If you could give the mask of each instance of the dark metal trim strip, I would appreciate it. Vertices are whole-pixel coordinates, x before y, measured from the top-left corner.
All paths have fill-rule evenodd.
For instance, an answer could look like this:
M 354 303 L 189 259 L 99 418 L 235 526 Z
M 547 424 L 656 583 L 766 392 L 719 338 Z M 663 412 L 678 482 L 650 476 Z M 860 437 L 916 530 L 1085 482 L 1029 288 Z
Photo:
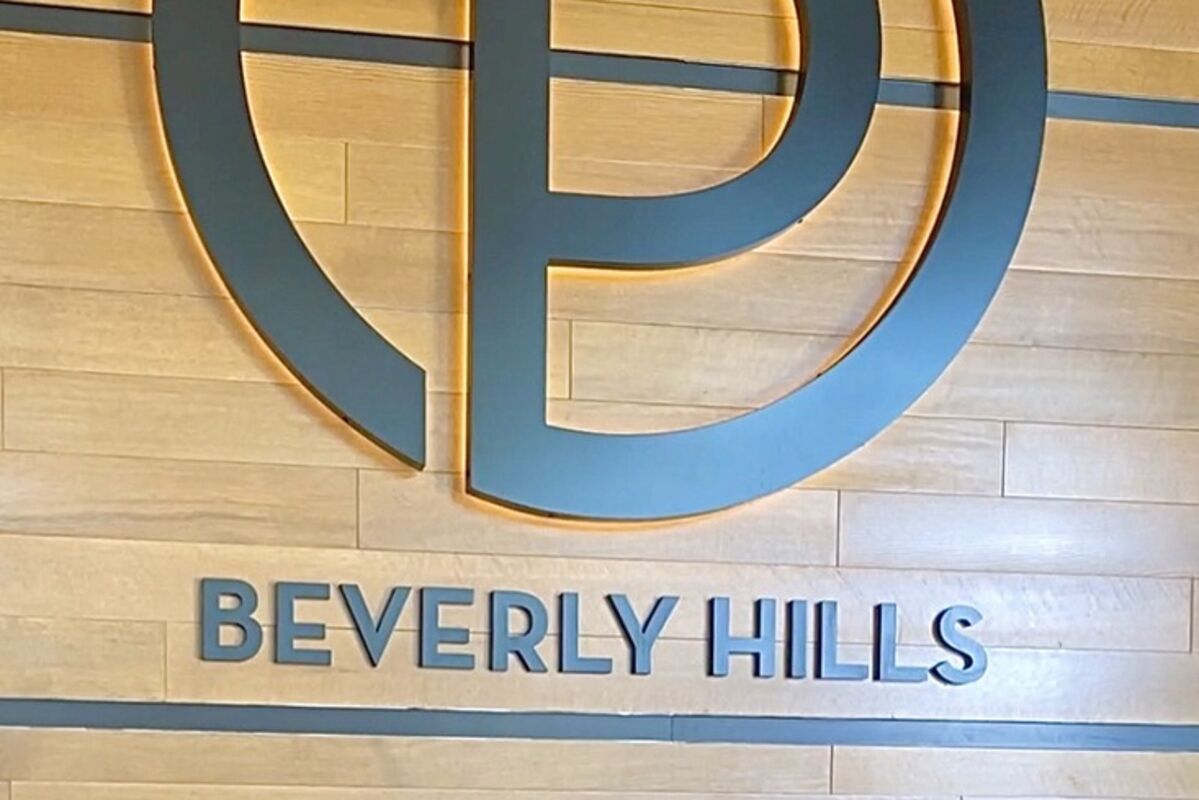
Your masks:
M 1128 724 L 884 719 L 787 718 L 714 715 L 625 715 L 582 713 L 475 711 L 107 701 L 0 699 L 0 728 L 68 728 L 213 733 L 593 741 L 631 741 L 757 745 L 885 747 L 1199 753 L 1199 725 Z
M 795 94 L 795 71 L 690 62 L 662 58 L 556 51 L 551 65 L 555 76 L 574 79 L 787 96 Z M 391 36 L 272 25 L 243 24 L 243 42 L 247 51 L 448 69 L 469 69 L 471 46 L 467 43 L 410 36 Z M 150 16 L 136 13 L 25 4 L 11 0 L 0 0 L 0 30 L 134 42 L 150 42 Z M 1050 92 L 1049 113 L 1050 118 L 1191 129 L 1199 129 L 1199 102 L 1058 91 Z M 906 79 L 882 79 L 879 101 L 888 106 L 953 109 L 958 107 L 958 86 Z

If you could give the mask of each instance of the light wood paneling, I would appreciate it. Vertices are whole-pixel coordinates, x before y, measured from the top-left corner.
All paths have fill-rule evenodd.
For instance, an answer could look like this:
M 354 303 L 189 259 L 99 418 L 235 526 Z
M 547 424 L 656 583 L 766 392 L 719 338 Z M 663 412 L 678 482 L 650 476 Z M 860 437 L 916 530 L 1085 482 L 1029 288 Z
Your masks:
M 1106 499 L 1196 504 L 1199 500 L 1199 432 L 1137 429 L 1074 427 L 1010 423 L 1007 434 L 1005 483 L 1006 493 L 1015 496 Z
M 437 475 L 415 480 L 409 473 L 364 471 L 360 473 L 361 545 L 369 549 L 624 559 L 818 565 L 834 565 L 837 533 L 837 495 L 828 491 L 784 492 L 731 513 L 651 527 L 571 526 L 548 528 L 542 520 L 489 510 L 465 494 L 458 477 Z
M 1147 352 L 1199 354 L 1199 281 L 1152 280 L 1102 276 L 1081 276 L 1055 273 L 1013 271 L 1008 275 L 996 299 L 974 335 L 975 341 L 1040 346 L 1074 347 Z
M 1199 795 L 1199 754 L 1172 754 L 1003 751 L 971 751 L 968 768 L 960 750 L 837 748 L 834 758 L 834 792 L 855 793 L 889 792 L 894 794 L 951 792 L 1004 797 L 1052 794 L 1065 798 L 1135 797 L 1140 798 L 1184 798 Z
M 0 689 L 0 697 L 69 698 L 98 698 L 122 700 L 162 700 L 165 692 L 165 628 L 162 624 L 93 622 L 66 620 L 19 619 L 0 616 Z
M 0 530 L 16 533 L 329 547 L 356 546 L 356 475 L 350 470 L 285 467 L 258 465 L 0 452 Z
M 1196 387 L 1199 383 L 1199 138 L 1191 131 L 1053 120 L 1032 219 L 1012 272 L 975 340 L 918 406 L 868 447 L 804 485 L 727 514 L 640 529 L 540 522 L 466 500 L 461 489 L 466 75 L 452 72 L 256 55 L 246 57 L 255 119 L 286 204 L 319 261 L 372 323 L 431 369 L 429 473 L 417 476 L 371 446 L 299 388 L 240 320 L 184 217 L 158 126 L 147 45 L 0 34 L 0 309 L 3 446 L 0 467 L 0 641 L 0 695 L 162 698 L 167 677 L 172 698 L 281 702 L 828 715 L 1196 722 L 1196 641 Z M 672 276 L 554 275 L 549 416 L 565 425 L 622 431 L 701 424 L 756 406 L 803 380 L 868 311 L 937 211 L 957 114 L 883 107 L 846 182 L 806 221 L 756 253 Z M 0 799 L 14 780 L 18 800 L 450 797 L 489 800 L 511 797 L 777 797 L 829 792 L 830 749 L 105 733 L 0 730 Z M 302 617 L 329 622 L 338 658 L 335 670 L 202 664 L 195 654 L 196 580 L 205 574 L 248 578 L 264 593 L 274 580 L 360 581 L 375 600 L 395 583 L 582 592 L 586 651 L 617 655 L 618 673 L 603 679 L 414 670 L 410 606 L 382 670 L 366 670 L 340 604 L 301 604 Z M 713 185 L 751 166 L 775 137 L 787 103 L 779 98 L 555 81 L 553 183 L 558 190 L 651 195 Z M 899 603 L 905 659 L 929 660 L 931 614 L 954 602 L 979 606 L 992 667 L 984 681 L 963 689 L 753 681 L 742 658 L 727 682 L 704 677 L 705 597 L 728 593 L 743 633 L 754 596 L 840 599 L 846 655 L 865 658 L 873 603 Z M 838 749 L 836 792 L 897 795 L 1113 797 L 1170 800 L 1199 795 L 1194 756 Z M 1199 16 L 1191 0 L 1046 0 L 1054 87 L 1199 99 Z M 555 36 L 560 45 L 756 63 L 794 62 L 782 0 L 559 0 Z M 464 6 L 437 0 L 247 0 L 251 18 L 465 37 Z M 946 1 L 885 0 L 887 73 L 951 78 L 957 71 Z M 601 596 L 627 590 L 639 609 L 665 591 L 683 596 L 647 680 L 621 674 L 623 645 Z M 483 646 L 483 605 L 446 618 L 470 626 Z M 148 9 L 147 0 L 72 0 L 78 4 Z
M 477 636 L 469 646 L 452 649 L 474 654 L 479 667 L 468 674 L 416 668 L 415 634 L 397 633 L 380 668 L 370 668 L 353 632 L 336 630 L 323 645 L 332 650 L 334 669 L 287 668 L 274 665 L 265 656 L 236 666 L 201 662 L 196 656 L 197 629 L 191 625 L 171 625 L 168 634 L 168 696 L 175 701 L 254 703 L 266 698 L 288 704 L 309 705 L 318 703 L 372 707 L 491 708 L 496 707 L 574 712 L 740 714 L 767 716 L 1133 722 L 1146 721 L 1192 723 L 1199 719 L 1199 697 L 1176 690 L 1199 677 L 1199 659 L 1189 654 L 1129 654 L 991 649 L 989 674 L 977 684 L 951 690 L 934 681 L 899 687 L 876 684 L 754 679 L 748 658 L 734 658 L 732 676 L 722 680 L 705 675 L 707 643 L 696 641 L 661 641 L 654 649 L 652 677 L 629 676 L 629 649 L 621 638 L 584 639 L 582 653 L 613 658 L 614 674 L 605 678 L 583 675 L 530 674 L 515 666 L 507 674 L 483 670 L 487 655 L 486 636 Z M 901 664 L 930 666 L 944 659 L 945 653 L 932 647 L 900 649 Z M 844 646 L 842 658 L 869 664 L 870 648 Z M 540 651 L 552 666 L 557 649 L 549 641 Z M 1038 686 L 1036 705 L 1027 703 L 1027 686 Z
M 256 338 L 230 300 L 216 299 L 0 285 L 0 304 L 6 312 L 0 321 L 0 365 L 15 367 L 232 379 L 285 380 L 285 373 L 263 356 Z
M 8 199 L 57 202 L 158 210 L 179 210 L 183 207 L 166 163 L 160 136 L 141 127 L 44 121 L 0 116 L 0 195 Z M 279 184 L 285 205 L 295 218 L 339 222 L 344 220 L 344 145 L 330 141 L 296 139 L 275 141 L 263 137 L 264 153 L 275 170 L 304 177 Z
M 19 783 L 14 788 L 13 800 L 554 800 L 562 794 L 541 790 L 494 790 L 365 789 L 306 787 L 226 786 L 118 784 Z M 585 796 L 589 800 L 779 800 L 802 797 L 812 800 L 812 795 L 787 794 L 697 793 L 613 793 L 588 791 Z
M 838 338 L 716 329 L 575 322 L 572 332 L 573 372 L 572 397 L 584 400 L 751 407 L 792 390 L 836 352 L 841 343 Z
M 1188 580 L 1020 575 L 716 564 L 700 567 L 684 562 L 440 554 L 248 547 L 11 536 L 0 536 L 0 606 L 13 615 L 71 618 L 80 612 L 75 602 L 58 589 L 67 584 L 89 599 L 88 616 L 95 619 L 188 622 L 196 619 L 195 590 L 200 577 L 237 577 L 265 587 L 277 580 L 360 582 L 371 597 L 381 597 L 394 585 L 475 587 L 481 595 L 497 588 L 523 589 L 549 599 L 560 591 L 579 591 L 583 634 L 606 636 L 619 633 L 603 598 L 609 592 L 626 592 L 639 609 L 666 593 L 683 598 L 662 635 L 697 640 L 706 634 L 707 598 L 725 594 L 748 616 L 753 599 L 766 597 L 838 600 L 842 605 L 840 629 L 843 641 L 861 643 L 872 641 L 871 607 L 878 602 L 896 602 L 900 609 L 903 642 L 932 645 L 931 621 L 944 607 L 964 603 L 975 605 L 987 618 L 978 635 L 990 646 L 1097 648 L 1185 652 L 1189 650 L 1191 585 Z M 486 607 L 482 604 L 446 613 L 447 620 L 485 631 Z M 345 629 L 351 624 L 338 603 L 312 605 L 313 618 Z M 264 619 L 273 614 L 269 595 L 261 599 Z M 401 628 L 413 629 L 412 609 L 401 618 Z M 43 565 L 31 575 L 26 564 Z
M 77 373 L 27 372 L 8 370 L 5 377 L 5 447 L 18 450 L 196 460 L 353 467 L 390 465 L 392 461 L 347 426 L 298 385 L 135 377 Z
M 594 0 L 559 0 L 555 5 L 554 45 L 559 48 L 653 55 L 694 60 L 770 66 L 793 66 L 798 58 L 794 19 L 775 16 L 785 4 L 747 14 L 743 5 L 735 7 L 649 2 L 598 2 Z M 1192 9 L 1177 2 L 1155 4 L 1134 16 L 1084 5 L 1081 13 L 1075 0 L 1063 0 L 1049 12 L 1051 83 L 1054 88 L 1189 98 L 1199 96 L 1193 31 L 1199 26 Z M 469 22 L 465 6 L 425 0 L 397 7 L 380 0 L 360 0 L 332 5 L 312 0 L 257 0 L 246 9 L 247 20 L 462 39 L 468 36 Z M 916 2 L 885 3 L 884 75 L 955 81 L 959 77 L 952 15 L 947 7 L 927 0 Z M 146 11 L 147 0 L 73 0 L 75 5 L 125 8 Z
M 750 785 L 767 794 L 780 792 L 817 793 L 829 789 L 829 748 L 699 746 L 647 743 L 600 743 L 393 739 L 354 737 L 110 733 L 57 730 L 26 731 L 0 730 L 0 777 L 15 781 L 128 782 L 236 785 L 424 788 L 439 789 L 541 789 L 562 792 L 693 792 L 734 793 Z
M 1199 507 L 1187 506 L 1070 501 L 945 497 L 847 492 L 841 495 L 840 564 L 850 566 L 943 569 L 965 569 L 1063 573 L 1111 573 L 1135 575 L 1199 576 Z
M 932 492 L 998 495 L 1002 487 L 1002 423 L 983 421 L 902 417 L 865 446 L 801 484 L 805 488 Z M 594 402 L 572 400 L 550 403 L 549 421 L 570 428 L 622 433 L 660 431 L 694 427 L 732 416 L 744 410 L 725 406 L 702 407 L 610 401 Z M 639 378 L 652 373 L 640 371 L 626 378 L 633 387 Z M 737 374 L 731 364 L 726 375 Z
M 963 420 L 932 420 L 908 417 L 897 421 L 858 451 L 800 484 L 809 488 L 865 489 L 883 491 L 922 491 L 954 494 L 991 495 L 1000 493 L 1002 481 L 1001 426 L 997 423 Z
M 195 295 L 223 295 L 223 285 L 208 266 L 186 218 L 181 214 L 106 207 L 0 201 L 0 249 L 5 255 L 0 261 L 0 280 L 7 283 L 132 292 Z M 335 248 L 327 247 L 329 260 Z
M 1011 346 L 970 345 L 966 347 L 924 397 L 910 411 L 918 415 L 1110 425 L 1136 425 L 1150 427 L 1199 428 L 1199 407 L 1194 401 L 1194 387 L 1199 386 L 1199 358 L 1188 356 Z
M 849 334 L 858 328 L 895 277 L 895 267 L 758 252 L 715 267 L 666 274 L 616 278 L 608 272 L 563 271 L 551 285 L 552 311 L 557 316 L 581 319 L 819 334 Z M 974 336 L 976 342 L 1018 345 L 1189 354 L 1199 354 L 1199 282 L 1012 270 Z M 801 302 L 806 313 L 795 313 Z

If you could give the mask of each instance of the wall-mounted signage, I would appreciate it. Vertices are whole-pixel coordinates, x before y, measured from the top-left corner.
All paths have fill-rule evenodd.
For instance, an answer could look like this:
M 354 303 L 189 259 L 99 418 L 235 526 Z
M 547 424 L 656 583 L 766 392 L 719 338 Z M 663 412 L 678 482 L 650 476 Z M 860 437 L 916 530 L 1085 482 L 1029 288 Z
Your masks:
M 587 268 L 664 269 L 718 260 L 765 242 L 804 219 L 835 188 L 855 159 L 871 121 L 879 89 L 881 38 L 878 0 L 797 0 L 803 59 L 799 92 L 781 138 L 760 165 L 721 186 L 677 196 L 621 198 L 549 190 L 550 0 L 475 0 L 470 161 L 471 218 L 468 490 L 502 504 L 547 515 L 612 520 L 672 518 L 725 508 L 792 485 L 860 447 L 893 421 L 933 383 L 969 338 L 1001 283 L 1027 219 L 1042 151 L 1047 97 L 1045 30 L 1041 0 L 956 0 L 962 56 L 962 110 L 954 164 L 944 205 L 913 273 L 891 307 L 838 363 L 811 382 L 768 406 L 728 421 L 686 431 L 640 435 L 604 435 L 547 425 L 545 400 L 547 271 L 553 264 Z M 241 61 L 238 0 L 156 0 L 153 15 L 155 64 L 161 106 L 176 171 L 205 246 L 248 317 L 304 384 L 367 436 L 411 464 L 424 464 L 426 434 L 424 372 L 367 325 L 325 276 L 290 222 L 271 183 L 248 111 Z
M 315 605 L 333 603 L 341 606 L 369 664 L 380 667 L 405 612 L 416 621 L 418 645 L 417 669 L 474 670 L 480 664 L 469 650 L 472 630 L 443 621 L 443 610 L 485 605 L 487 612 L 485 668 L 504 673 L 514 664 L 531 673 L 607 675 L 619 670 L 635 675 L 651 675 L 654 649 L 681 598 L 665 594 L 639 610 L 626 594 L 612 593 L 603 598 L 612 634 L 624 638 L 628 657 L 619 665 L 610 657 L 585 654 L 581 638 L 581 599 L 578 592 L 561 592 L 552 601 L 520 590 L 496 590 L 481 598 L 472 588 L 395 586 L 379 602 L 367 597 L 359 584 L 278 582 L 273 587 L 273 617 L 263 617 L 258 589 L 247 581 L 232 579 L 206 579 L 201 582 L 201 659 L 216 662 L 245 662 L 259 657 L 268 646 L 275 664 L 332 666 L 334 654 L 322 645 L 327 633 L 325 624 L 302 621 L 301 606 L 310 614 Z M 707 662 L 695 666 L 715 678 L 728 678 L 734 658 L 749 659 L 754 677 L 843 681 L 873 680 L 886 683 L 921 683 L 933 678 L 951 685 L 971 684 L 984 676 L 988 663 L 986 650 L 965 631 L 982 620 L 982 614 L 968 606 L 947 607 L 931 621 L 933 634 L 945 656 L 928 664 L 900 664 L 898 608 L 892 603 L 875 606 L 872 664 L 844 661 L 838 654 L 839 607 L 836 601 L 761 598 L 742 611 L 753 616 L 753 635 L 735 635 L 731 598 L 718 596 L 707 600 Z M 814 654 L 809 653 L 809 632 L 814 633 Z

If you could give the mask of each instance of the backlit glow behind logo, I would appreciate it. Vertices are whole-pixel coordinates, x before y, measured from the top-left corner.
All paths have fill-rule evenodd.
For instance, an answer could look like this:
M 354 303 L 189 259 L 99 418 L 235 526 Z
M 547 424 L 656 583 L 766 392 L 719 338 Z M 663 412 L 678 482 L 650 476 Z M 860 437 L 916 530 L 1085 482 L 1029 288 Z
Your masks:
M 1047 93 L 1045 32 L 1041 0 L 955 0 L 962 64 L 962 113 L 948 193 L 918 265 L 890 308 L 840 361 L 817 378 L 764 408 L 710 426 L 659 434 L 610 435 L 561 428 L 546 423 L 547 271 L 551 265 L 660 270 L 709 262 L 758 246 L 803 220 L 836 187 L 856 157 L 871 121 L 879 90 L 881 31 L 877 0 L 797 0 L 803 60 L 796 103 L 777 145 L 756 168 L 721 185 L 679 196 L 624 198 L 549 190 L 550 0 L 475 0 L 471 124 L 471 247 L 469 312 L 468 485 L 472 493 L 508 506 L 571 519 L 642 520 L 686 516 L 732 506 L 793 485 L 863 445 L 904 412 L 942 373 L 975 329 L 1003 279 L 1027 219 L 1043 145 Z M 242 71 L 238 0 L 156 0 L 153 16 L 155 63 L 160 101 L 175 169 L 205 247 L 248 318 L 299 379 L 347 421 L 393 454 L 419 467 L 425 462 L 425 373 L 369 326 L 333 286 L 300 239 L 270 180 L 250 117 Z

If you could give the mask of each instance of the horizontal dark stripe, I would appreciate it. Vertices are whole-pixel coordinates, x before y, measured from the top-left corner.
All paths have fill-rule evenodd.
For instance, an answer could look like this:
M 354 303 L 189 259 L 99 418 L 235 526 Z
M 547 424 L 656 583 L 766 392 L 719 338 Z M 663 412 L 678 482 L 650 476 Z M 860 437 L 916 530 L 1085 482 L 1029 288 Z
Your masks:
M 391 36 L 361 33 L 354 33 L 270 25 L 247 24 L 242 26 L 242 41 L 244 49 L 254 52 L 412 66 L 452 69 L 468 69 L 470 64 L 470 46 L 462 43 L 428 38 Z
M 663 58 L 557 51 L 553 55 L 553 73 L 560 78 L 787 96 L 794 92 L 796 72 L 783 70 L 690 62 Z M 470 68 L 469 43 L 408 36 L 395 36 L 270 25 L 249 24 L 242 27 L 245 49 L 257 52 L 450 69 Z M 36 33 L 141 42 L 150 41 L 150 18 L 142 14 L 23 4 L 9 0 L 0 0 L 0 29 Z M 1199 129 L 1199 103 L 1180 101 L 1057 91 L 1050 94 L 1049 114 L 1051 118 Z M 880 102 L 886 105 L 925 108 L 957 108 L 959 91 L 956 85 L 905 79 L 883 79 L 880 89 Z
M 653 57 L 614 55 L 568 51 L 554 51 L 550 68 L 556 77 L 596 81 L 653 85 L 770 95 L 794 94 L 796 73 L 770 69 L 689 62 Z
M 150 17 L 138 13 L 84 9 L 39 5 L 27 5 L 16 2 L 0 2 L 0 29 L 19 32 L 138 42 L 149 42 L 151 35 Z
M 595 741 L 638 741 L 759 745 L 915 747 L 1164 752 L 1199 752 L 1199 726 L 942 720 L 793 718 L 699 715 L 614 715 L 610 714 L 392 709 L 14 699 L 0 701 L 0 727 L 162 731 L 183 732 Z
M 1109 96 L 1058 91 L 1051 93 L 1049 103 L 1049 115 L 1054 118 L 1117 123 L 1132 123 L 1175 128 L 1199 128 L 1199 103 L 1141 98 Z

